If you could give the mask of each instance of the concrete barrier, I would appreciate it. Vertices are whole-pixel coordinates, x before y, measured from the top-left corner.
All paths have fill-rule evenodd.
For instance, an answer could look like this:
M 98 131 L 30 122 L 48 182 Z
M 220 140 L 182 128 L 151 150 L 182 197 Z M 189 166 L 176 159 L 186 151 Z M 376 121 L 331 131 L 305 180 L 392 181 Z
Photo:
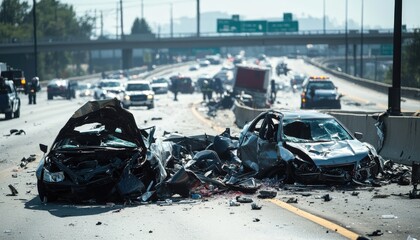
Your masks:
M 351 133 L 358 132 L 363 132 L 363 137 L 362 141 L 367 142 L 373 145 L 384 159 L 389 159 L 395 162 L 410 165 L 414 161 L 420 162 L 420 117 L 408 116 L 384 116 L 383 120 L 385 128 L 384 135 L 385 137 L 382 146 L 379 141 L 378 131 L 375 125 L 378 114 L 372 113 L 348 113 L 336 111 L 326 112 L 337 118 Z M 256 109 L 250 108 L 235 101 L 234 113 L 236 118 L 235 123 L 241 128 L 248 122 L 253 119 L 262 112 L 266 111 L 268 109 Z

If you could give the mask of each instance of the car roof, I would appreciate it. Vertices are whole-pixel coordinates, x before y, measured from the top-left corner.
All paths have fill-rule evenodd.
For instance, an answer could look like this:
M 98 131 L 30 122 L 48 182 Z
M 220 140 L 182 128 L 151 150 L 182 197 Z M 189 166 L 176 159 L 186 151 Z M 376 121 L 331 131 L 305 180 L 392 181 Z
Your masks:
M 128 84 L 150 84 L 150 82 L 146 80 L 130 80 L 130 81 L 126 83 Z

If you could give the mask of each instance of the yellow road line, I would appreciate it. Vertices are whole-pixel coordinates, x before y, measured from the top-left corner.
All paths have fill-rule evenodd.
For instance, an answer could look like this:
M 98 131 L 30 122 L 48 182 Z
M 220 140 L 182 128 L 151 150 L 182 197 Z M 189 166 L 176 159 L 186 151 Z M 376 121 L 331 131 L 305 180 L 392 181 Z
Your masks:
M 360 235 L 340 226 L 327 220 L 304 211 L 298 208 L 277 199 L 269 199 L 268 201 L 272 202 L 274 204 L 295 214 L 307 219 L 324 227 L 336 232 L 341 235 L 349 239 L 357 239 Z
M 336 232 L 341 235 L 347 238 L 356 240 L 360 235 L 349 230 L 327 220 L 309 213 L 302 210 L 284 202 L 277 199 L 271 199 L 267 201 L 269 201 L 276 205 L 281 207 L 295 214 L 305 218 L 326 228 Z M 202 116 L 196 109 L 197 103 L 196 103 L 190 108 L 195 117 L 215 130 L 221 132 L 225 130 L 220 127 L 215 125 L 209 120 Z
M 220 133 L 221 133 L 226 129 L 223 129 L 223 128 L 213 124 L 213 122 L 207 119 L 200 114 L 196 109 L 196 107 L 198 103 L 194 103 L 191 108 L 192 113 L 194 114 L 196 118 L 197 118 L 204 123 L 208 125 L 213 129 Z

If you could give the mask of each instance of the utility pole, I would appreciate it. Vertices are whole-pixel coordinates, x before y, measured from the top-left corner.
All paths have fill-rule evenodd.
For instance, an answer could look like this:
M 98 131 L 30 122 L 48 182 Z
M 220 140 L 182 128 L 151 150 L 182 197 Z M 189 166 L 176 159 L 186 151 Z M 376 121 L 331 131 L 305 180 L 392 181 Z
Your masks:
M 345 4 L 345 73 L 348 74 L 348 0 L 346 0 Z
M 103 26 L 104 28 L 103 23 L 103 13 L 101 9 L 101 15 L 100 19 L 101 17 L 100 25 L 101 23 L 100 36 L 103 36 Z
M 36 2 L 37 1 L 33 0 L 33 28 L 34 46 L 34 60 L 35 76 L 38 76 L 38 58 L 37 41 L 37 29 L 36 12 Z
M 170 37 L 173 38 L 173 5 L 171 2 L 170 7 Z
M 122 0 L 120 0 L 120 14 L 121 30 L 121 38 L 123 41 L 125 37 L 124 37 L 123 22 L 123 9 Z
M 360 55 L 360 78 L 363 78 L 363 36 L 363 23 L 364 7 L 364 0 L 362 0 L 361 11 L 361 38 Z
M 326 9 L 325 0 L 323 0 L 323 34 L 326 34 Z
M 392 87 L 389 88 L 388 97 L 388 107 L 391 115 L 401 115 L 401 50 L 402 38 L 401 40 L 402 34 L 402 0 L 395 0 L 394 21 L 394 28 L 393 51 L 393 72 Z
M 143 0 L 141 0 L 141 19 L 145 18 L 144 17 L 144 7 Z
M 200 0 L 197 0 L 197 37 L 200 37 Z
M 119 23 L 118 19 L 119 17 L 119 5 L 117 1 L 116 10 L 116 39 L 118 39 L 118 33 L 119 33 L 118 29 Z

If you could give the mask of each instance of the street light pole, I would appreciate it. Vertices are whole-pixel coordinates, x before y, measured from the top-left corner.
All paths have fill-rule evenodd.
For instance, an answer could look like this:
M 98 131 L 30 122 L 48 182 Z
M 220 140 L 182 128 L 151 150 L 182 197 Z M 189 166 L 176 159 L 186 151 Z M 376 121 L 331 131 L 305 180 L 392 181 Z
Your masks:
M 200 35 L 200 0 L 197 0 L 197 37 L 201 36 Z
M 173 36 L 173 6 L 171 2 L 170 7 L 170 35 L 172 39 Z
M 36 12 L 36 2 L 37 1 L 33 0 L 33 28 L 34 46 L 34 64 L 35 76 L 38 76 L 38 60 L 37 39 L 37 29 Z
M 402 34 L 402 0 L 395 0 L 394 19 L 394 27 L 393 50 L 393 72 L 392 87 L 389 88 L 388 95 L 388 107 L 391 115 L 401 115 L 401 50 L 402 38 L 401 40 Z
M 326 34 L 326 11 L 325 11 L 326 9 L 325 0 L 323 0 L 323 34 Z
M 124 37 L 123 22 L 123 9 L 122 0 L 120 0 L 120 15 L 121 31 L 121 38 L 123 41 L 125 37 Z
M 347 75 L 348 71 L 348 0 L 346 0 L 345 5 L 345 72 Z
M 360 55 L 360 78 L 363 78 L 363 36 L 363 23 L 364 7 L 364 0 L 362 0 L 361 3 L 361 38 Z

